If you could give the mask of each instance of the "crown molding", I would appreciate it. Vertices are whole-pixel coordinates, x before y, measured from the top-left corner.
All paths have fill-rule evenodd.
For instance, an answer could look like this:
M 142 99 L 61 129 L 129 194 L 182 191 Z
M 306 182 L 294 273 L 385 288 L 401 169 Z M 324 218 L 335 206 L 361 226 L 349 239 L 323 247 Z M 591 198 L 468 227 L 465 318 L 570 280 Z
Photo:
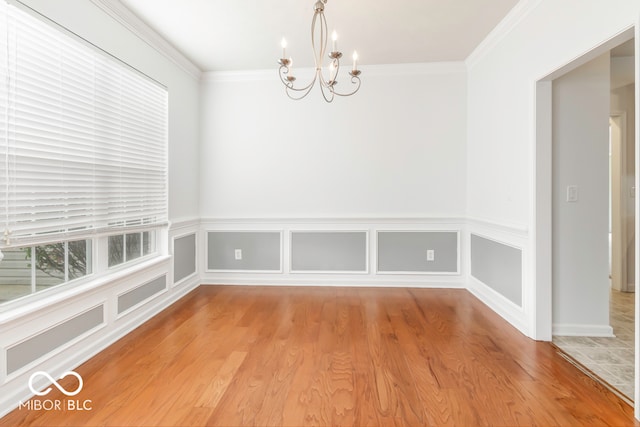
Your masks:
M 543 1 L 541 0 L 520 0 L 514 7 L 505 17 L 488 35 L 467 58 L 465 62 L 467 69 L 471 69 L 486 55 L 492 50 L 525 18 Z
M 371 76 L 387 76 L 392 75 L 396 76 L 415 75 L 429 75 L 440 74 L 463 73 L 467 72 L 466 64 L 461 61 L 452 61 L 448 62 L 434 62 L 412 63 L 384 64 L 365 66 L 362 67 L 364 73 Z
M 279 80 L 277 66 L 272 69 L 249 70 L 227 71 L 206 71 L 202 73 L 200 80 L 205 83 L 208 82 L 231 82 L 254 81 L 275 81 Z M 298 68 L 295 73 L 301 72 L 304 73 L 306 69 Z
M 96 6 L 106 13 L 151 47 L 168 59 L 196 80 L 199 80 L 202 74 L 202 70 L 148 25 L 127 8 L 118 0 L 89 0 Z
M 390 76 L 423 75 L 466 73 L 466 63 L 461 62 L 442 62 L 395 64 L 365 65 L 359 67 L 363 72 L 363 76 Z M 254 81 L 275 81 L 279 80 L 277 66 L 272 69 L 232 71 L 210 71 L 202 73 L 201 82 L 231 82 Z M 312 78 L 315 69 L 310 67 L 308 68 L 296 68 L 296 77 L 307 77 Z

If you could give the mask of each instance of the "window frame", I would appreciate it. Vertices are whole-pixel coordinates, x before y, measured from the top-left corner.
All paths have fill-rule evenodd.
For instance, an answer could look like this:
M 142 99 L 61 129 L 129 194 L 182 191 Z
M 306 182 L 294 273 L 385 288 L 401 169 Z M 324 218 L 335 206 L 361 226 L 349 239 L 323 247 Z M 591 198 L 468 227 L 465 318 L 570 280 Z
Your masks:
M 90 272 L 80 277 L 75 278 L 38 290 L 37 277 L 33 274 L 37 267 L 33 256 L 39 245 L 33 245 L 17 246 L 11 249 L 30 248 L 31 252 L 30 264 L 31 276 L 30 293 L 22 295 L 0 303 L 0 313 L 8 311 L 29 303 L 42 300 L 75 287 L 100 283 L 111 278 L 122 271 L 136 269 L 154 259 L 160 259 L 166 255 L 166 248 L 160 244 L 164 235 L 169 234 L 166 229 L 153 228 L 139 231 L 135 233 L 149 233 L 154 244 L 148 253 L 112 266 L 108 266 L 108 239 L 114 234 L 105 234 L 85 239 L 70 239 L 63 242 L 67 247 L 69 242 L 80 240 L 86 240 L 91 242 L 91 253 Z M 68 261 L 65 259 L 65 277 L 68 277 Z M 2 261 L 0 261 L 0 273 L 2 270 Z

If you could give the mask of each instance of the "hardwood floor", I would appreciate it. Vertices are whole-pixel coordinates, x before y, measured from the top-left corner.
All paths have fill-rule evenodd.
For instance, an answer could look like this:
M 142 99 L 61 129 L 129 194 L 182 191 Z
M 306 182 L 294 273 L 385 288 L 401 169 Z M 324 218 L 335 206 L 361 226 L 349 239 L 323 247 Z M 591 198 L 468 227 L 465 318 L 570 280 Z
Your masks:
M 525 337 L 464 290 L 332 288 L 288 288 L 203 286 L 75 370 L 84 378 L 84 390 L 72 399 L 91 400 L 91 411 L 54 411 L 16 410 L 0 420 L 0 426 L 32 425 L 113 426 L 177 426 L 200 425 L 225 426 L 285 426 L 498 425 L 635 425 L 632 408 L 560 357 L 549 343 L 535 342 Z M 68 399 L 55 389 L 46 399 Z

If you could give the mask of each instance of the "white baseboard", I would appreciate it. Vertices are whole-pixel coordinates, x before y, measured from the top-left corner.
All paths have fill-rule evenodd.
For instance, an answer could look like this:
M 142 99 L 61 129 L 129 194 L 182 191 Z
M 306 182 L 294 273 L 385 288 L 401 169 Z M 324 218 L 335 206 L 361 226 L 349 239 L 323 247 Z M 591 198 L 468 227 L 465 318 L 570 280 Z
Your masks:
M 553 336 L 578 336 L 601 337 L 614 337 L 613 328 L 609 325 L 592 325 L 570 324 L 553 324 Z
M 47 372 L 55 375 L 76 368 L 105 349 L 173 304 L 199 286 L 199 279 L 195 277 L 191 280 L 173 288 L 172 292 L 153 299 L 143 306 L 129 317 L 123 319 L 108 325 L 107 327 L 98 329 L 94 334 L 90 335 L 77 344 L 64 351 L 55 357 L 55 362 L 47 365 Z M 2 387 L 0 395 L 0 418 L 17 408 L 19 404 L 31 398 L 32 394 L 28 386 L 29 371 L 9 381 Z
M 202 285 L 240 285 L 306 287 L 320 286 L 331 287 L 385 287 L 434 288 L 466 288 L 461 277 L 449 277 L 431 278 L 428 280 L 412 279 L 404 277 L 396 279 L 392 278 L 385 278 L 381 279 L 377 277 L 373 279 L 370 277 L 348 278 L 326 277 L 305 277 L 305 275 L 300 275 L 300 277 L 266 277 L 228 276 L 205 275 L 202 281 Z
M 467 288 L 473 295 L 508 322 L 526 336 L 531 337 L 528 326 L 526 315 L 522 307 L 518 306 L 473 276 L 469 276 Z

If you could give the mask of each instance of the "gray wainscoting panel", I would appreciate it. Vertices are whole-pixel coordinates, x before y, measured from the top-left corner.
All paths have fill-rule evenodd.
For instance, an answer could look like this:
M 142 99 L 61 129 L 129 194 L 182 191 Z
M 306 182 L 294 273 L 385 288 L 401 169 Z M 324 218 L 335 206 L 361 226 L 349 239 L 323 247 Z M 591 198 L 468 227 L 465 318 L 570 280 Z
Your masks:
M 196 272 L 196 234 L 190 234 L 174 239 L 174 284 Z
M 307 271 L 332 272 L 367 272 L 367 235 L 366 231 L 346 232 L 319 232 L 293 231 L 291 235 L 291 270 L 300 272 Z
M 519 306 L 522 306 L 522 250 L 495 241 L 471 234 L 471 275 L 479 280 Z
M 207 270 L 268 271 L 273 271 L 277 272 L 281 270 L 281 234 L 278 230 L 274 232 L 246 231 L 209 231 L 208 236 L 208 251 Z M 235 250 L 241 250 L 242 259 L 236 260 Z
M 404 272 L 427 273 L 458 273 L 458 233 L 454 231 L 382 231 L 377 234 L 378 272 Z M 430 262 L 426 256 L 428 250 L 434 250 L 434 259 Z
M 32 362 L 90 330 L 102 324 L 104 320 L 104 305 L 99 305 L 62 323 L 36 335 L 12 347 L 8 348 L 6 353 L 7 361 L 7 373 L 10 374 L 27 365 Z
M 122 313 L 139 303 L 165 290 L 166 288 L 166 276 L 161 276 L 156 279 L 135 288 L 123 294 L 118 297 L 118 314 Z

